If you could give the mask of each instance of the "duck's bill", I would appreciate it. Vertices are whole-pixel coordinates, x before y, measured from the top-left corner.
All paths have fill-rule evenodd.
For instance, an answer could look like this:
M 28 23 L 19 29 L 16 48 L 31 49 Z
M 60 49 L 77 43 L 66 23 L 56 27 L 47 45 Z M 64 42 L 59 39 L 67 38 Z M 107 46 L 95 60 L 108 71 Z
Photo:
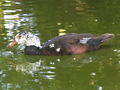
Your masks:
M 16 44 L 17 44 L 16 40 L 13 40 L 10 44 L 6 46 L 6 48 L 11 47 Z

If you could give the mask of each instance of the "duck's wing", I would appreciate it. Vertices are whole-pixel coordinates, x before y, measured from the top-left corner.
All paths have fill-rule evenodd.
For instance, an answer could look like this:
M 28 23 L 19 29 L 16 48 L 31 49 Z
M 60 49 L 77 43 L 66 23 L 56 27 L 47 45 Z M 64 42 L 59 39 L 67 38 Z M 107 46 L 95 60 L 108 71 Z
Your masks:
M 87 39 L 94 37 L 94 35 L 89 33 L 83 34 L 69 33 L 61 36 L 58 36 L 47 41 L 42 44 L 43 47 L 45 47 L 49 45 L 54 44 L 60 45 L 62 43 L 63 44 L 67 44 L 67 45 L 76 43 L 83 39 L 83 38 L 87 38 L 85 39 L 89 38 Z

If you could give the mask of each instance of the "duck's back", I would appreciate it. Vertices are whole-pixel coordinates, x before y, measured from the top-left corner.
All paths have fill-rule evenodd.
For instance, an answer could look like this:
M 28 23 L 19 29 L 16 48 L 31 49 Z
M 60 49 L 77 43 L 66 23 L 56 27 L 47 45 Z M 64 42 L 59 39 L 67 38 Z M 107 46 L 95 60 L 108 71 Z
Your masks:
M 45 47 L 51 44 L 56 43 L 61 44 L 59 43 L 65 44 L 69 44 L 67 45 L 72 44 L 73 44 L 77 42 L 80 42 L 78 41 L 84 38 L 90 38 L 94 37 L 94 35 L 89 33 L 84 34 L 70 33 L 69 33 L 64 35 L 58 36 L 57 36 L 43 43 L 42 46 Z

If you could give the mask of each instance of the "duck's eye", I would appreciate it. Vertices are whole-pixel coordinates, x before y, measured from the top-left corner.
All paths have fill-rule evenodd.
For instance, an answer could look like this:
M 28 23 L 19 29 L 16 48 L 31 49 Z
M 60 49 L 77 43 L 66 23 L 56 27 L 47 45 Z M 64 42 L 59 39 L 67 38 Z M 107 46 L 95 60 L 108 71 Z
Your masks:
M 19 39 L 20 38 L 23 36 L 19 35 Z

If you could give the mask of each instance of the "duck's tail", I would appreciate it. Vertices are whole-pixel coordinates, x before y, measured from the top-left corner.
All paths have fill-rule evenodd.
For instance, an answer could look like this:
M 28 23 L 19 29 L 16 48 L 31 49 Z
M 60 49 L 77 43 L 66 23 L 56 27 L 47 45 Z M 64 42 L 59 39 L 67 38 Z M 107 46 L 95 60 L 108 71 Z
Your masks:
M 111 34 L 108 33 L 101 35 L 102 40 L 100 41 L 103 42 L 110 39 L 114 37 L 114 34 Z
M 113 38 L 114 34 L 110 34 L 106 33 L 107 34 L 103 34 L 103 35 L 91 38 L 87 43 L 89 45 L 90 51 L 94 50 L 95 49 L 99 48 L 99 47 L 103 42 L 112 38 Z

